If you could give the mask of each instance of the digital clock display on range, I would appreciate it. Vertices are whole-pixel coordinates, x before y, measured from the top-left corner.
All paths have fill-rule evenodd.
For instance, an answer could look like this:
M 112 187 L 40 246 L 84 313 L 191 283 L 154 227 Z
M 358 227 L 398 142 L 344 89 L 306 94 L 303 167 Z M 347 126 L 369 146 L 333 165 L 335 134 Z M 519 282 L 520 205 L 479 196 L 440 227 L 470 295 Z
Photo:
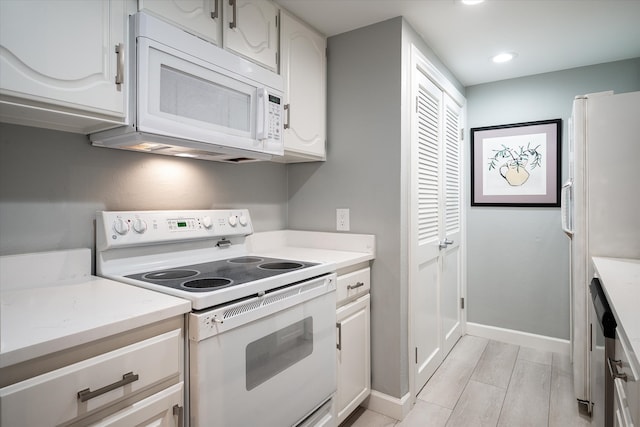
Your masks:
M 178 221 L 177 223 L 177 227 L 180 228 L 188 227 L 187 226 L 187 222 L 185 221 Z

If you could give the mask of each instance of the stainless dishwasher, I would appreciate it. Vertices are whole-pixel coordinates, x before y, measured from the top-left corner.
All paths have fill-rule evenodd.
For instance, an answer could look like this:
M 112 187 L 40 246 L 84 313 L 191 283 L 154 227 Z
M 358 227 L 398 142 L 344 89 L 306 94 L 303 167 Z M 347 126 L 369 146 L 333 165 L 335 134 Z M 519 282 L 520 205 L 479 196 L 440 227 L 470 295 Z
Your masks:
M 609 358 L 614 359 L 615 354 L 615 335 L 617 325 L 599 280 L 595 277 L 589 285 L 591 300 L 589 312 L 590 330 L 590 385 L 592 425 L 599 427 L 613 427 L 614 423 L 613 398 L 614 384 L 606 362 Z

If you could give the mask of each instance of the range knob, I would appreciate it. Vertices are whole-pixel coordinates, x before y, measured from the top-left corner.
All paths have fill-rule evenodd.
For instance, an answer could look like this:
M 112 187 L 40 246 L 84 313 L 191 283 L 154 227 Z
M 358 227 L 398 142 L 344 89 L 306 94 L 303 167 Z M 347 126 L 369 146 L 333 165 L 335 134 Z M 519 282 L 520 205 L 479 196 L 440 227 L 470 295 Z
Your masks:
M 202 223 L 205 228 L 207 229 L 211 229 L 213 224 L 212 220 L 210 216 L 204 216 L 202 219 Z
M 134 231 L 140 234 L 141 234 L 145 233 L 147 229 L 147 225 L 145 221 L 139 218 L 136 218 L 133 223 L 133 227 Z
M 238 218 L 235 216 L 233 215 L 228 218 L 229 225 L 232 227 L 234 227 L 236 226 L 238 222 Z
M 114 221 L 113 226 L 113 228 L 116 233 L 120 235 L 126 235 L 129 231 L 130 227 L 128 221 L 122 218 L 118 218 Z
M 247 217 L 243 215 L 241 215 L 238 220 L 241 226 L 244 227 L 246 226 L 248 221 L 247 222 Z

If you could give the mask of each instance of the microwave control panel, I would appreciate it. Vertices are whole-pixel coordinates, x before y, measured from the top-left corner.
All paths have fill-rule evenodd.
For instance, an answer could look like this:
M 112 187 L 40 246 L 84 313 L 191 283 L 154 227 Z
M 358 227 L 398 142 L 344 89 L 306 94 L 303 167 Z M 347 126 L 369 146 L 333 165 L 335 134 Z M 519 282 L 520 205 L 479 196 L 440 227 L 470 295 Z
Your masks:
M 282 109 L 281 98 L 273 95 L 269 94 L 268 99 L 268 124 L 269 122 L 267 138 L 274 140 L 281 140 L 282 124 Z

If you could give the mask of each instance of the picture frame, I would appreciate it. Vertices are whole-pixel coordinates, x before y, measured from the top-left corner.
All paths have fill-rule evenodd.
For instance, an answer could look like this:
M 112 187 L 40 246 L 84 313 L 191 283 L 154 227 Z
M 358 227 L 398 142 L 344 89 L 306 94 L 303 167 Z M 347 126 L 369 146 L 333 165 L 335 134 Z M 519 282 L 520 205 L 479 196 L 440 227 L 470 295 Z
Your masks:
M 470 129 L 471 157 L 471 206 L 555 207 L 560 207 L 561 169 L 561 147 L 562 119 L 557 119 L 545 120 L 474 128 Z

